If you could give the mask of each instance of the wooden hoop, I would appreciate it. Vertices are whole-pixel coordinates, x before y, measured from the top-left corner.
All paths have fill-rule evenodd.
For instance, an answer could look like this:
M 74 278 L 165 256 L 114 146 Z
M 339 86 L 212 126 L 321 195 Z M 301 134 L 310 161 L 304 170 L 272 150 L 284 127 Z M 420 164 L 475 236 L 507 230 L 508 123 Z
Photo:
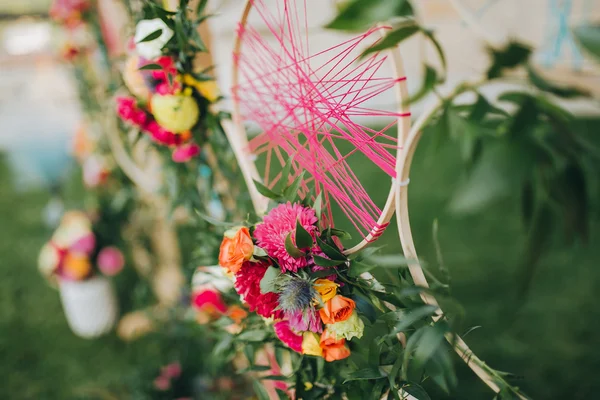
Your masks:
M 230 143 L 237 158 L 253 204 L 257 214 L 262 215 L 266 213 L 269 201 L 270 200 L 258 192 L 254 180 L 261 181 L 261 178 L 250 154 L 246 152 L 249 145 L 248 139 L 241 115 L 237 92 L 233 91 L 233 123 L 224 127 Z M 394 180 L 392 180 L 389 193 L 381 213 L 376 223 L 376 227 L 372 228 L 370 233 L 359 243 L 343 252 L 346 254 L 351 254 L 362 250 L 381 235 L 381 226 L 389 223 L 395 211 L 395 201 L 396 193 Z M 410 111 L 406 99 L 408 99 L 408 88 L 405 79 L 396 83 L 396 95 L 399 105 L 398 112 L 404 115 Z M 404 141 L 410 129 L 410 117 L 398 117 L 397 129 L 398 147 L 396 158 L 400 156 Z M 234 62 L 233 61 L 232 83 L 233 89 L 239 85 L 239 69 L 235 60 L 239 55 L 242 45 L 240 35 L 236 35 L 233 52 Z M 401 55 L 397 47 L 388 51 L 391 56 L 390 60 L 393 65 L 393 69 L 397 77 L 404 77 L 404 67 Z M 246 26 L 250 12 L 253 7 L 253 0 L 247 0 L 239 24 L 241 28 Z

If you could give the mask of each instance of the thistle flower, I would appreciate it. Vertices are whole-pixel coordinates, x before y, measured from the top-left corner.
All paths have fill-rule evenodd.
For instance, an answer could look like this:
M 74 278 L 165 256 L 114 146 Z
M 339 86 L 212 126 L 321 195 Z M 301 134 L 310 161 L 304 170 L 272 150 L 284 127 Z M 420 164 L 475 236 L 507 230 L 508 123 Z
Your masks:
M 309 280 L 292 276 L 284 280 L 281 284 L 279 292 L 279 309 L 283 311 L 286 315 L 290 315 L 299 313 L 303 313 L 313 305 L 313 299 L 318 295 L 312 284 Z

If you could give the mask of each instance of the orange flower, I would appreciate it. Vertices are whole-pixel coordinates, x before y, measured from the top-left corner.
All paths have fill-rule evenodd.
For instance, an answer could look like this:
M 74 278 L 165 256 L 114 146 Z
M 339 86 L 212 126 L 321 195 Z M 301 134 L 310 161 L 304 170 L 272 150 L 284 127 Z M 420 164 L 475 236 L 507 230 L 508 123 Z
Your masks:
M 237 273 L 244 262 L 250 260 L 253 254 L 254 246 L 247 227 L 241 227 L 235 232 L 231 230 L 226 232 L 222 243 L 220 247 L 219 264 L 230 272 L 233 273 Z
M 243 320 L 244 319 L 245 319 L 248 313 L 241 307 L 237 305 L 233 305 L 228 309 L 227 314 L 227 316 L 233 320 L 235 324 L 241 324 Z
M 351 353 L 349 349 L 345 344 L 345 339 L 336 340 L 334 335 L 330 334 L 329 330 L 325 330 L 321 335 L 320 346 L 323 352 L 323 356 L 325 360 L 329 362 L 343 359 L 348 357 Z
M 84 254 L 70 253 L 65 256 L 63 267 L 63 272 L 66 277 L 70 279 L 77 280 L 82 280 L 90 274 L 92 267 L 88 257 Z
M 319 310 L 322 321 L 326 324 L 332 324 L 343 321 L 347 320 L 352 314 L 355 307 L 355 303 L 353 300 L 340 295 L 336 295 L 335 297 L 326 302 L 324 307 Z

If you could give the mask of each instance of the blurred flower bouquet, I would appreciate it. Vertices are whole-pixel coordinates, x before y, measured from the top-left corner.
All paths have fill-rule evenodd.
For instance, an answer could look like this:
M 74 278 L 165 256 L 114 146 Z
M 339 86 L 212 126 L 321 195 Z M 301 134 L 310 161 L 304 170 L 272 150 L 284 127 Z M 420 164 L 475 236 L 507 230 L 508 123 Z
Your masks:
M 121 119 L 150 137 L 155 143 L 172 149 L 172 160 L 178 163 L 187 162 L 200 153 L 199 143 L 205 141 L 206 119 L 211 117 L 208 107 L 219 99 L 216 83 L 204 72 L 196 72 L 192 65 L 195 54 L 206 50 L 197 31 L 197 27 L 204 19 L 189 19 L 184 12 L 170 12 L 156 6 L 148 5 L 144 10 L 144 19 L 138 22 L 131 47 L 133 51 L 126 63 L 123 73 L 123 79 L 132 96 L 122 96 L 117 98 L 117 111 Z M 189 37 L 195 39 L 188 42 Z
M 117 316 L 117 302 L 112 285 L 105 277 L 117 275 L 122 269 L 125 263 L 124 256 L 118 248 L 108 245 L 104 246 L 97 243 L 97 236 L 93 231 L 92 220 L 84 212 L 72 211 L 65 214 L 50 241 L 43 246 L 39 258 L 39 268 L 42 274 L 51 281 L 57 282 L 67 320 L 74 333 L 84 337 L 96 337 L 109 331 L 114 324 Z

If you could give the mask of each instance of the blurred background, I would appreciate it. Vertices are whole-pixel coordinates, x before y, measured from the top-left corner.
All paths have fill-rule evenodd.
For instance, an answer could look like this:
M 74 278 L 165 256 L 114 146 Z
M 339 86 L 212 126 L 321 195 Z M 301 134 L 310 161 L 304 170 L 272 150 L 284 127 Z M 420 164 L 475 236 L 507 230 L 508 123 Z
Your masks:
M 71 152 L 71 143 L 81 120 L 81 108 L 71 70 L 61 57 L 62 37 L 49 18 L 50 0 L 0 0 L 0 226 L 0 352 L 0 399 L 60 399 L 111 398 L 100 389 L 119 384 L 122 377 L 139 367 L 145 355 L 154 351 L 152 342 L 123 343 L 114 334 L 92 341 L 76 337 L 68 328 L 56 291 L 40 277 L 37 268 L 38 251 L 51 234 L 53 223 L 64 207 L 81 207 L 84 201 L 84 189 Z M 410 196 L 412 229 L 421 257 L 433 268 L 440 265 L 438 251 L 450 276 L 451 293 L 464 306 L 465 328 L 477 327 L 466 336 L 473 350 L 497 369 L 509 371 L 521 377 L 520 386 L 535 399 L 594 399 L 600 391 L 600 312 L 595 295 L 600 284 L 600 230 L 598 169 L 589 168 L 585 200 L 585 216 L 587 235 L 570 240 L 560 231 L 552 235 L 534 270 L 523 264 L 523 254 L 531 239 L 521 220 L 521 192 L 507 192 L 473 212 L 454 213 L 448 208 L 453 194 L 464 178 L 460 144 L 451 142 L 432 153 L 429 135 L 424 135 L 411 175 Z M 509 37 L 525 41 L 535 47 L 534 60 L 547 79 L 587 88 L 592 94 L 582 100 L 557 100 L 576 116 L 570 128 L 593 148 L 600 149 L 600 65 L 577 46 L 570 28 L 600 19 L 600 2 L 592 0 L 470 0 L 461 2 L 476 24 L 466 23 L 447 0 L 426 0 L 418 9 L 421 18 L 434 29 L 448 57 L 449 72 L 447 88 L 486 70 L 488 57 L 482 41 L 501 42 Z M 235 23 L 243 7 L 242 0 L 217 1 L 218 16 L 210 20 L 219 82 L 225 93 L 230 86 L 231 54 Z M 410 91 L 418 91 L 422 78 L 420 52 L 435 54 L 431 48 L 422 49 L 419 41 L 411 39 L 403 45 Z M 477 399 L 493 397 L 459 362 L 459 390 L 451 397 L 440 394 L 440 398 Z M 382 241 L 397 252 L 398 238 L 389 229 Z M 506 83 L 485 88 L 489 96 L 506 89 Z M 434 220 L 439 228 L 437 236 L 432 235 Z M 418 116 L 423 101 L 413 108 Z M 523 291 L 523 280 L 531 281 Z

